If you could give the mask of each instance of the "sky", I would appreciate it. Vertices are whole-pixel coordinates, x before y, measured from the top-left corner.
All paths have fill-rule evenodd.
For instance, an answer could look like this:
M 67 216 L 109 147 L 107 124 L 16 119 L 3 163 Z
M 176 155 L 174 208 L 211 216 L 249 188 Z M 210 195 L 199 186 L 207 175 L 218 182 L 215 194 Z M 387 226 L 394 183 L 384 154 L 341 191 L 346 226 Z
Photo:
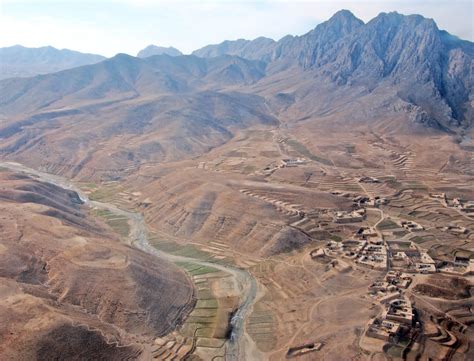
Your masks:
M 65 0 L 0 0 L 0 47 L 19 44 L 30 47 L 51 46 L 111 56 L 121 52 L 133 55 L 148 45 L 173 46 L 187 54 L 203 46 L 241 38 L 249 39 L 264 36 L 277 40 L 288 34 L 302 35 L 329 18 L 339 9 L 349 9 L 359 18 L 366 22 L 382 12 L 398 11 L 403 14 L 419 14 L 435 20 L 440 28 L 467 40 L 474 41 L 474 0 L 348 0 L 344 1 L 314 0 L 287 1 L 279 0 L 97 0 L 93 1 Z

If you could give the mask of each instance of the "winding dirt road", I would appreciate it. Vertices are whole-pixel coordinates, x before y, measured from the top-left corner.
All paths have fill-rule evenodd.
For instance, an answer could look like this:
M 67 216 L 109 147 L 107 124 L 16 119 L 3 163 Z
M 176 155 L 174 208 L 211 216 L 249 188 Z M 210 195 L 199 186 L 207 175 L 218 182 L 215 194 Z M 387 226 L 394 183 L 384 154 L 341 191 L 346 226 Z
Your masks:
M 130 244 L 139 249 L 160 258 L 173 262 L 186 262 L 217 269 L 229 274 L 235 278 L 241 292 L 241 302 L 231 321 L 232 331 L 230 339 L 226 345 L 226 360 L 258 360 L 265 359 L 263 355 L 257 348 L 255 344 L 245 329 L 245 320 L 250 316 L 253 306 L 256 301 L 259 288 L 257 280 L 247 271 L 235 267 L 208 262 L 198 259 L 170 254 L 158 250 L 150 245 L 148 241 L 147 228 L 143 217 L 141 214 L 121 209 L 114 205 L 109 203 L 99 202 L 90 200 L 82 191 L 66 178 L 46 173 L 30 168 L 18 163 L 8 162 L 0 162 L 0 166 L 18 172 L 22 172 L 34 176 L 41 181 L 50 183 L 65 189 L 71 190 L 77 193 L 83 202 L 91 207 L 107 210 L 118 215 L 124 216 L 128 218 L 130 225 L 130 230 L 128 240 Z

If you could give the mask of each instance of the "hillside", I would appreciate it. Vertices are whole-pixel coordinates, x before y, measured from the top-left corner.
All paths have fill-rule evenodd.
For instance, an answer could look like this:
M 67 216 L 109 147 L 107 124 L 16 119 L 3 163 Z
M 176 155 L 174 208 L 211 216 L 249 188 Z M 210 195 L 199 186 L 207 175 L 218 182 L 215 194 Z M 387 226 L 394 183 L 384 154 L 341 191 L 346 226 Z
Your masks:
M 102 359 L 111 357 L 123 359 L 150 352 L 143 346 L 148 340 L 168 333 L 178 326 L 193 306 L 193 287 L 184 273 L 166 261 L 156 262 L 154 257 L 124 244 L 106 224 L 94 219 L 75 192 L 65 190 L 57 186 L 39 181 L 25 174 L 11 172 L 2 168 L 0 172 L 1 187 L 0 192 L 0 228 L 2 235 L 0 243 L 0 270 L 2 297 L 0 304 L 0 314 L 3 322 L 0 328 L 0 354 L 2 359 L 51 359 L 76 357 Z
M 225 56 L 208 60 L 192 56 L 172 57 L 166 55 L 150 57 L 143 60 L 125 55 L 119 55 L 111 59 L 97 64 L 33 78 L 4 80 L 0 84 L 2 97 L 1 107 L 8 120 L 0 127 L 0 136 L 4 141 L 1 152 L 6 156 L 19 156 L 27 163 L 43 162 L 49 169 L 75 176 L 88 164 L 95 164 L 100 178 L 100 173 L 120 173 L 125 169 L 132 169 L 144 162 L 174 160 L 202 153 L 230 139 L 235 130 L 258 124 L 267 125 L 276 123 L 275 118 L 269 114 L 264 98 L 255 95 L 238 92 L 238 86 L 254 83 L 264 75 L 265 67 L 263 63 Z M 103 153 L 104 147 L 109 149 L 109 155 Z M 126 147 L 121 142 L 128 138 Z M 89 169 L 86 176 L 92 176 Z

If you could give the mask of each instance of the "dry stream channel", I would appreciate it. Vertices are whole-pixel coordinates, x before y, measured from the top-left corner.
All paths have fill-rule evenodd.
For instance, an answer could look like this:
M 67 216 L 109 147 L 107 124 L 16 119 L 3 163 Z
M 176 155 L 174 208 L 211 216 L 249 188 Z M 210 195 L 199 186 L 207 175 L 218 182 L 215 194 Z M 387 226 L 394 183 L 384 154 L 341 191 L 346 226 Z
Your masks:
M 174 263 L 183 262 L 191 263 L 202 266 L 211 267 L 229 274 L 235 279 L 241 292 L 240 303 L 239 307 L 234 314 L 231 321 L 232 330 L 230 338 L 226 344 L 226 360 L 257 360 L 263 358 L 261 354 L 256 348 L 255 344 L 245 329 L 245 321 L 250 314 L 253 306 L 256 301 L 259 287 L 257 280 L 247 271 L 232 266 L 213 263 L 194 258 L 169 254 L 155 248 L 148 243 L 147 228 L 142 214 L 121 209 L 114 205 L 109 203 L 99 202 L 90 200 L 81 190 L 68 180 L 62 177 L 46 173 L 30 168 L 18 163 L 8 162 L 0 162 L 0 167 L 8 168 L 13 171 L 22 172 L 35 176 L 39 180 L 76 192 L 83 202 L 89 206 L 109 211 L 118 215 L 127 217 L 130 224 L 129 243 L 139 249 L 153 255 L 158 258 L 165 259 Z

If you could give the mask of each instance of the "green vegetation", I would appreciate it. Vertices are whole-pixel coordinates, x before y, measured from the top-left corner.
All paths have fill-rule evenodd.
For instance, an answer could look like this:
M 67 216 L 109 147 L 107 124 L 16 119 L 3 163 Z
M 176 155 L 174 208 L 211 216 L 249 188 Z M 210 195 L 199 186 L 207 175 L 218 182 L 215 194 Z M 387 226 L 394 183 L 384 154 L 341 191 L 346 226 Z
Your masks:
M 176 262 L 177 265 L 184 269 L 193 276 L 201 275 L 218 272 L 219 270 L 216 269 L 211 267 L 199 265 L 196 264 L 191 262 Z
M 130 226 L 128 222 L 128 217 L 124 216 L 117 215 L 107 210 L 100 209 L 102 210 L 93 210 L 94 215 L 103 219 L 107 225 L 108 225 L 117 233 L 124 238 L 128 237 L 130 230 Z
M 425 235 L 423 236 L 417 236 L 410 238 L 410 241 L 414 242 L 418 244 L 424 243 L 424 242 L 433 240 L 435 237 L 432 235 Z
M 93 191 L 97 190 L 99 186 L 97 183 L 91 182 L 79 182 L 77 183 L 80 188 L 85 191 Z
M 93 201 L 104 201 L 111 200 L 122 190 L 115 184 L 106 184 L 108 185 L 104 185 L 97 189 L 91 189 L 92 191 L 89 195 L 89 199 Z
M 331 235 L 330 238 L 332 241 L 338 242 L 342 242 L 342 238 L 336 235 Z
M 215 259 L 213 254 L 205 251 L 194 245 L 190 244 L 181 245 L 176 242 L 163 240 L 161 239 L 155 234 L 150 237 L 149 240 L 150 244 L 159 250 L 170 254 L 188 257 L 210 262 L 212 263 L 229 265 L 230 264 L 234 264 L 233 259 L 228 257 L 220 259 Z
M 399 228 L 399 227 L 396 223 L 389 219 L 383 219 L 377 226 L 377 228 L 380 230 L 385 230 Z
M 224 346 L 225 340 L 212 338 L 199 338 L 197 342 L 197 346 L 200 347 L 216 348 L 220 348 Z
M 171 254 L 176 255 L 204 260 L 208 261 L 212 261 L 212 255 L 209 253 L 201 250 L 197 247 L 190 244 L 182 245 L 172 242 L 155 242 L 151 240 L 149 241 L 158 249 Z

